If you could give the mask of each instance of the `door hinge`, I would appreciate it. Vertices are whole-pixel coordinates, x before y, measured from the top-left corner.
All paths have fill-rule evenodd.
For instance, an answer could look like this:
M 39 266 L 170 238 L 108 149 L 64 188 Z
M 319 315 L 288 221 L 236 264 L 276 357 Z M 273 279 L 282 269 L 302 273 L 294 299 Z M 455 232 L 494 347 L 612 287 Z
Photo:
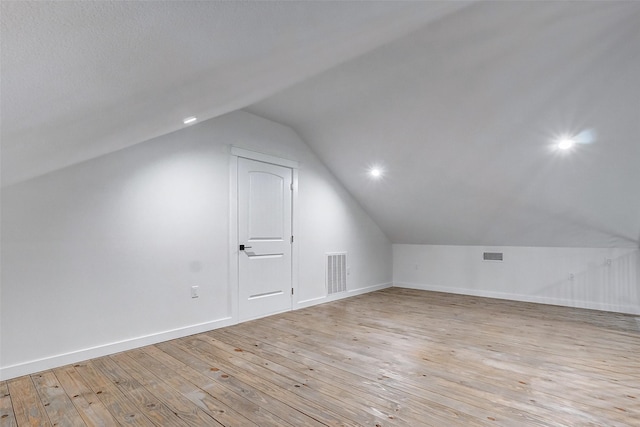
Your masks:
M 292 183 L 290 183 L 290 190 L 293 191 L 294 189 L 294 184 Z
M 291 236 L 290 242 L 293 243 L 294 241 L 294 236 Z
M 294 295 L 294 290 L 295 289 L 291 288 L 291 295 Z

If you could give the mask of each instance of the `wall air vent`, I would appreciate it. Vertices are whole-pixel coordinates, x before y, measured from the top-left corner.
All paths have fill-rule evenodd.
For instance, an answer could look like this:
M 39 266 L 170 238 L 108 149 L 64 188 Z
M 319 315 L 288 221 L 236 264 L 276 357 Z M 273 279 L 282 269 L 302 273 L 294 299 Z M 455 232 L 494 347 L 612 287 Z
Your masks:
M 503 253 L 501 252 L 484 252 L 483 255 L 483 260 L 488 261 L 503 261 Z
M 347 270 L 346 253 L 328 253 L 326 260 L 326 276 L 327 294 L 331 295 L 336 293 L 345 292 L 347 288 L 346 285 Z

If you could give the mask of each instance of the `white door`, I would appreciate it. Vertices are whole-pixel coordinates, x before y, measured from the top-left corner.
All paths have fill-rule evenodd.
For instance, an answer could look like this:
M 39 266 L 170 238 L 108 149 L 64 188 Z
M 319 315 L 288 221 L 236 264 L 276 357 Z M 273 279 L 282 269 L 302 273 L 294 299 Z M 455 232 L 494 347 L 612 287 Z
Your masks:
M 239 320 L 243 321 L 289 310 L 292 306 L 292 181 L 293 169 L 243 158 L 238 158 L 238 183 L 239 289 Z

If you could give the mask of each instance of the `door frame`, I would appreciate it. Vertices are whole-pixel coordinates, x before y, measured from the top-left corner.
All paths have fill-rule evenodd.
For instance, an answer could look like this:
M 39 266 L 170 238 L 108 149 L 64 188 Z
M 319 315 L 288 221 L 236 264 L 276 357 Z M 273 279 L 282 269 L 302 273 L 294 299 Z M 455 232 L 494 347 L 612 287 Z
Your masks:
M 229 219 L 229 265 L 228 310 L 234 324 L 239 322 L 239 255 L 238 208 L 238 159 L 242 158 L 285 167 L 292 169 L 293 190 L 292 195 L 292 233 L 294 237 L 291 254 L 291 273 L 293 294 L 291 300 L 291 309 L 293 310 L 299 299 L 299 274 L 298 262 L 299 258 L 298 229 L 298 176 L 299 162 L 245 149 L 230 145 L 230 176 Z

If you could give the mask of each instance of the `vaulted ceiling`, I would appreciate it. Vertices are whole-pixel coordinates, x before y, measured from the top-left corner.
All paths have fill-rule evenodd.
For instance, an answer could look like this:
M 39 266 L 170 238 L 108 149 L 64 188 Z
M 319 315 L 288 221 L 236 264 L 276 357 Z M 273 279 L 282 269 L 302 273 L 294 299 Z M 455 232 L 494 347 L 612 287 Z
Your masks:
M 192 114 L 204 120 L 240 108 L 285 124 L 297 131 L 395 243 L 555 246 L 639 246 L 640 233 L 640 2 L 135 2 L 2 2 L 1 60 L 2 178 L 5 186 L 181 128 L 181 119 Z M 553 144 L 561 136 L 573 136 L 579 143 L 569 151 L 559 151 Z M 374 164 L 384 169 L 383 179 L 373 181 L 366 172 Z
M 249 108 L 253 112 L 287 124 L 296 129 L 362 204 L 394 242 L 415 243 L 544 246 L 638 246 L 640 234 L 640 3 L 561 2 L 491 3 L 474 4 L 399 39 L 283 91 Z M 561 152 L 552 144 L 563 135 L 579 136 L 580 142 L 571 152 Z M 373 182 L 366 175 L 368 166 L 378 164 L 386 170 L 384 181 Z
M 0 39 L 3 167 L 1 172 L 4 186 L 153 138 L 181 128 L 183 117 L 194 116 L 204 120 L 247 106 L 280 90 L 401 36 L 465 5 L 464 4 L 395 2 L 340 2 L 98 1 L 44 2 L 1 0 L 1 32 Z

